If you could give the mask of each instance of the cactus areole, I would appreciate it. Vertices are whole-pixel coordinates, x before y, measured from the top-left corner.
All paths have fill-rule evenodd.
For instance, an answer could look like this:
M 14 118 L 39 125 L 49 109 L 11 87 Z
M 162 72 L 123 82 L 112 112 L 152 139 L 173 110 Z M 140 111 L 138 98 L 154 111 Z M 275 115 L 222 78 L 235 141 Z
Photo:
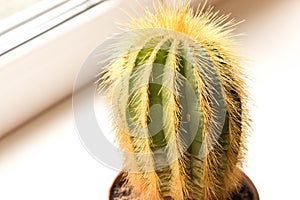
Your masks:
M 133 186 L 132 194 L 147 200 L 169 199 L 180 200 L 192 199 L 203 200 L 227 199 L 240 188 L 241 168 L 245 151 L 245 140 L 246 134 L 249 129 L 249 119 L 246 105 L 247 97 L 244 74 L 243 70 L 239 63 L 241 59 L 236 55 L 233 28 L 237 23 L 232 20 L 228 20 L 228 15 L 217 16 L 210 7 L 203 7 L 194 12 L 187 2 L 179 5 L 164 5 L 155 2 L 155 14 L 145 9 L 145 16 L 141 18 L 131 17 L 131 22 L 125 25 L 126 31 L 106 50 L 111 52 L 109 61 L 98 83 L 100 90 L 106 89 L 108 99 L 112 102 L 111 113 L 116 134 L 116 140 L 120 148 L 124 153 L 125 184 Z

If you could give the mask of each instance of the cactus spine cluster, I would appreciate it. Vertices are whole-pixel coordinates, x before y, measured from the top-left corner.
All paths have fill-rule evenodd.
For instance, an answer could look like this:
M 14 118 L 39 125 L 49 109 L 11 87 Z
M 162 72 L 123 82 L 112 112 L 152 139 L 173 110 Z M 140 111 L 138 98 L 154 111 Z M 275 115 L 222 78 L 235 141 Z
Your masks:
M 209 200 L 226 199 L 239 187 L 240 172 L 239 168 L 242 164 L 245 150 L 245 136 L 248 129 L 248 116 L 245 104 L 247 97 L 243 72 L 239 62 L 240 58 L 234 52 L 234 37 L 232 30 L 236 23 L 232 20 L 228 20 L 228 15 L 217 16 L 210 8 L 203 7 L 194 13 L 187 2 L 183 4 L 172 6 L 155 3 L 155 13 L 145 10 L 145 15 L 142 19 L 133 17 L 130 23 L 126 24 L 127 34 L 111 46 L 111 54 L 113 58 L 106 67 L 99 82 L 100 88 L 108 88 L 108 96 L 112 102 L 112 115 L 116 132 L 116 139 L 120 147 L 124 152 L 124 167 L 127 184 L 132 185 L 135 193 L 147 200 L 172 199 L 176 200 L 197 199 Z

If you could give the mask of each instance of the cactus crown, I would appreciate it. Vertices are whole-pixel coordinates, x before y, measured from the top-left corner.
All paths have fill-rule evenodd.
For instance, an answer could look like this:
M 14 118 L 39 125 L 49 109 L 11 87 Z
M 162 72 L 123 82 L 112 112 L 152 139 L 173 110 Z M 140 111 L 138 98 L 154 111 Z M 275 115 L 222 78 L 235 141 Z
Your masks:
M 122 35 L 116 43 L 111 46 L 111 59 L 99 81 L 99 88 L 108 88 L 108 96 L 112 102 L 112 113 L 117 140 L 120 147 L 124 152 L 124 168 L 127 172 L 126 177 L 127 183 L 134 186 L 134 192 L 142 196 L 146 199 L 172 199 L 176 200 L 191 199 L 226 199 L 239 186 L 240 170 L 243 158 L 245 136 L 248 129 L 249 120 L 245 103 L 247 99 L 243 71 L 239 63 L 240 58 L 234 54 L 234 41 L 232 31 L 236 23 L 232 20 L 228 21 L 229 15 L 217 17 L 217 13 L 213 13 L 211 7 L 198 9 L 195 15 L 187 1 L 182 5 L 171 6 L 155 2 L 155 14 L 145 9 L 145 16 L 141 18 L 132 17 L 131 23 L 126 24 L 128 32 Z

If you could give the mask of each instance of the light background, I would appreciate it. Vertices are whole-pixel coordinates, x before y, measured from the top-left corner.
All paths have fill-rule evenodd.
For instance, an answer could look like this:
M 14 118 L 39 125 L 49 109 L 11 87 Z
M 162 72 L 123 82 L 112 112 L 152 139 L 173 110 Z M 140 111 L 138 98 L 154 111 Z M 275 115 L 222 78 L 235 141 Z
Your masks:
M 18 0 L 0 0 L 0 21 L 7 17 L 11 16 L 11 15 L 24 9 L 29 6 L 41 1 L 42 0 L 22 0 L 24 1 Z
M 299 146 L 300 132 L 298 127 L 300 108 L 299 104 L 300 68 L 299 51 L 300 45 L 300 1 L 296 0 L 226 0 L 217 5 L 217 9 L 221 9 L 225 12 L 232 12 L 234 17 L 239 20 L 246 19 L 244 23 L 238 26 L 236 31 L 248 34 L 240 38 L 241 52 L 252 61 L 246 64 L 252 81 L 250 90 L 254 103 L 251 111 L 253 118 L 253 132 L 249 140 L 249 149 L 247 162 L 244 169 L 255 184 L 262 200 L 298 199 L 299 161 Z M 93 200 L 106 199 L 110 185 L 118 172 L 105 167 L 92 158 L 82 145 L 77 135 L 72 112 L 71 99 L 67 98 L 48 111 L 43 113 L 22 127 L 9 134 L 0 141 L 0 199 L 10 200 L 25 199 L 37 200 L 42 199 L 86 199 Z M 102 117 L 103 121 L 99 126 L 107 126 L 107 121 Z

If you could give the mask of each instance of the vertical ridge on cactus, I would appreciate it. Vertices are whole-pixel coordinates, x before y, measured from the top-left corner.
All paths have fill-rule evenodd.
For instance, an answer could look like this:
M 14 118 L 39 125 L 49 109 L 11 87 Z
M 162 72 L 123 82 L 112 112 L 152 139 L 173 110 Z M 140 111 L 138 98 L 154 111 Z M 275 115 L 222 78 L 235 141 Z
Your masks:
M 131 17 L 131 22 L 125 25 L 126 33 L 110 48 L 111 54 L 110 62 L 107 66 L 99 81 L 99 89 L 108 88 L 107 96 L 112 103 L 112 115 L 116 132 L 116 139 L 124 153 L 124 167 L 127 184 L 134 185 L 134 192 L 146 199 L 152 200 L 165 199 L 183 200 L 190 199 L 201 199 L 208 200 L 228 198 L 239 186 L 240 173 L 239 169 L 242 165 L 245 148 L 245 139 L 249 124 L 249 119 L 246 105 L 248 97 L 245 87 L 245 79 L 242 68 L 239 63 L 240 57 L 235 55 L 235 44 L 233 30 L 235 24 L 234 20 L 229 20 L 229 15 L 217 16 L 217 12 L 213 12 L 212 8 L 199 8 L 195 14 L 187 1 L 182 5 L 171 6 L 156 2 L 154 14 L 145 9 L 145 16 L 141 18 Z

